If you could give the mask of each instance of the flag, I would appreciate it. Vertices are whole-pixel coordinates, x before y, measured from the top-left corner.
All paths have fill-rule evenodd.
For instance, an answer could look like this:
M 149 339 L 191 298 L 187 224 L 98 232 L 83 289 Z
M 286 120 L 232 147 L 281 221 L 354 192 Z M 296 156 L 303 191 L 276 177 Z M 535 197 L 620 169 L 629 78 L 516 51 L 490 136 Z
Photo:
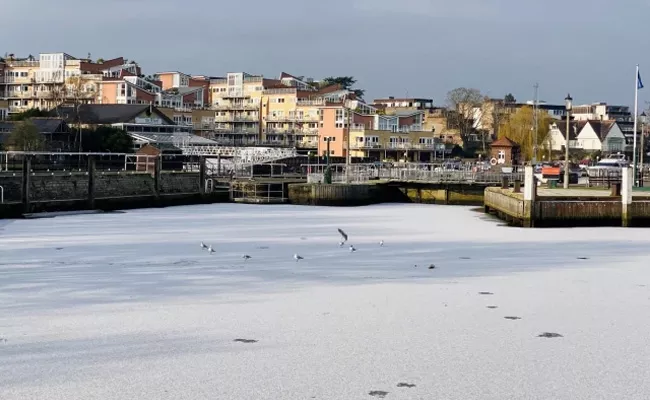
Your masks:
M 640 76 L 640 72 L 637 71 L 637 89 L 641 89 L 645 87 L 644 86 L 643 84 Z

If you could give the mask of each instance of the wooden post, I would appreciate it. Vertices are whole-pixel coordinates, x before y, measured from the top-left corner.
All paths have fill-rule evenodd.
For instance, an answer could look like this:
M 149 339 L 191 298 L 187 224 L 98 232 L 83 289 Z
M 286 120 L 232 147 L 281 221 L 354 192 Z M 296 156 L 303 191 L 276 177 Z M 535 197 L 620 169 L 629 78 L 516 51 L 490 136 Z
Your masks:
M 30 202 L 31 168 L 31 159 L 29 155 L 24 155 L 22 173 L 22 193 L 23 213 L 30 213 Z
M 202 196 L 203 195 L 205 194 L 206 172 L 206 161 L 205 157 L 201 156 L 200 158 L 199 156 L 199 192 Z
M 524 204 L 523 217 L 522 221 L 523 223 L 523 227 L 534 227 L 535 212 L 536 192 L 536 185 L 535 181 L 534 170 L 532 166 L 526 166 L 524 176 Z
M 630 215 L 630 206 L 632 203 L 632 194 L 633 186 L 635 179 L 632 168 L 625 168 L 625 166 L 622 170 L 621 195 L 622 211 L 622 227 L 629 227 L 633 216 Z
M 88 156 L 88 166 L 87 170 L 88 176 L 88 206 L 91 210 L 95 208 L 95 179 L 96 161 L 94 156 Z
M 508 176 L 502 176 L 502 186 L 501 184 L 502 189 L 508 189 L 509 187 L 509 180 Z
M 160 192 L 161 190 L 160 186 L 160 182 L 162 166 L 162 158 L 161 156 L 157 156 L 154 160 L 154 195 L 157 200 L 160 196 Z

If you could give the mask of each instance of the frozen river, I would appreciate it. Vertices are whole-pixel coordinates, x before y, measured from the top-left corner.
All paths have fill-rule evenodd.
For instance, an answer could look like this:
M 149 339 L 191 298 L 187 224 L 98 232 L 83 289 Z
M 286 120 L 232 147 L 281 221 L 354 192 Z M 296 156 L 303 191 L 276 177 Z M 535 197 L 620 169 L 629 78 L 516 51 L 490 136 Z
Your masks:
M 507 227 L 464 206 L 388 205 L 357 208 L 332 208 L 225 204 L 144 210 L 30 220 L 0 221 L 0 400 L 262 399 L 460 399 L 650 399 L 650 237 L 647 230 L 615 228 L 527 230 Z M 338 227 L 346 231 L 357 252 L 339 246 Z M 201 240 L 215 248 L 213 255 L 200 248 Z M 292 256 L 297 253 L 305 258 L 297 263 Z

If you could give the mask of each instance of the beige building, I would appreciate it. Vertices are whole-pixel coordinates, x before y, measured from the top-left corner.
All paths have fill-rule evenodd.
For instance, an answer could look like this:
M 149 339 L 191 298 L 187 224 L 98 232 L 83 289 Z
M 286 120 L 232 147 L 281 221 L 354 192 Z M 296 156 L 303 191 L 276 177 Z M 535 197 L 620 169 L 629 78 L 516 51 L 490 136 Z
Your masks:
M 81 104 L 97 102 L 101 101 L 102 84 L 105 78 L 115 75 L 120 71 L 130 69 L 135 73 L 139 73 L 139 67 L 133 63 L 127 64 L 123 58 L 94 62 L 89 59 L 82 59 L 73 57 L 65 53 L 43 53 L 37 57 L 31 56 L 24 58 L 18 58 L 12 55 L 1 61 L 0 97 L 7 99 L 9 112 L 14 113 L 25 111 L 31 108 L 50 109 L 62 103 L 70 103 Z

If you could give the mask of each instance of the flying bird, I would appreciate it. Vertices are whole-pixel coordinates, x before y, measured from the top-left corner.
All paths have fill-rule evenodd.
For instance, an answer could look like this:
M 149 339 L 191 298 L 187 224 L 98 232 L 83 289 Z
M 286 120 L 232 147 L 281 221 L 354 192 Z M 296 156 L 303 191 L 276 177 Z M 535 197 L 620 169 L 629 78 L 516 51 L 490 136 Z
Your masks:
M 304 259 L 303 257 L 297 254 L 294 254 L 293 258 L 296 260 L 297 263 L 298 261 Z
M 355 252 L 356 250 L 356 248 L 352 245 L 351 244 L 349 248 L 350 252 Z
M 348 240 L 348 236 L 343 230 L 339 228 L 338 231 L 340 234 L 343 242 L 346 242 Z

